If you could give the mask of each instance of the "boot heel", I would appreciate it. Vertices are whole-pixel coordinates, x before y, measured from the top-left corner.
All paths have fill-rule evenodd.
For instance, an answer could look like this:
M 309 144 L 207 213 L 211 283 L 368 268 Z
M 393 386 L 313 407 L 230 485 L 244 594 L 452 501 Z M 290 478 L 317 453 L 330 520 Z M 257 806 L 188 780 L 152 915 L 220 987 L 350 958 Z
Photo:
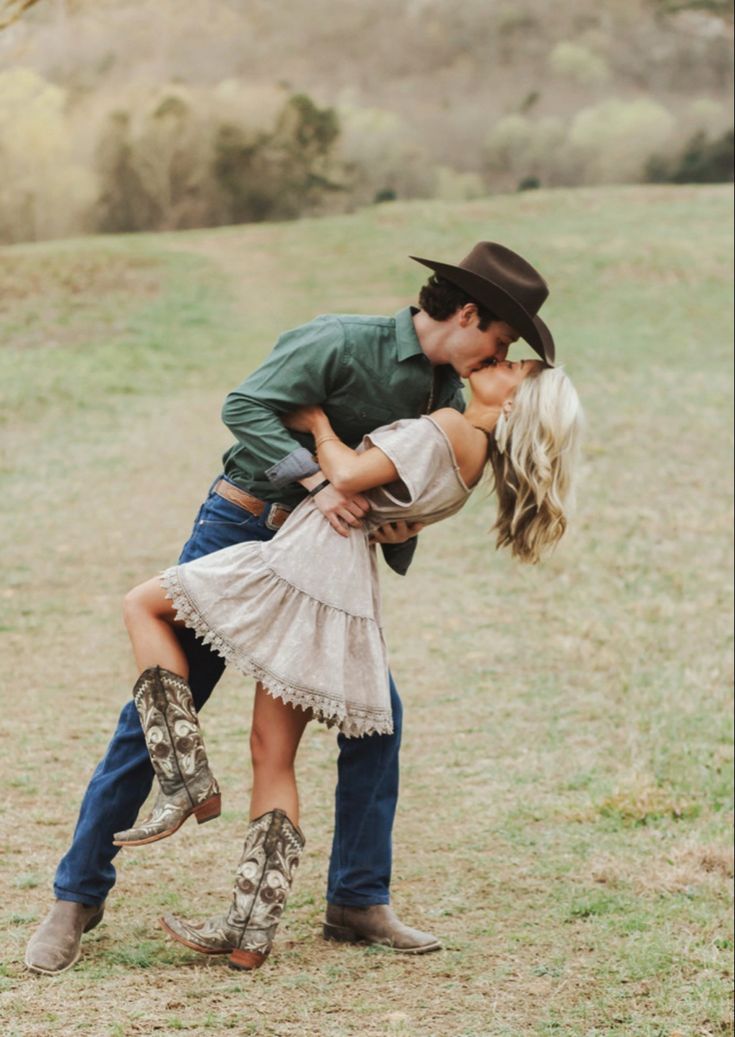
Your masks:
M 195 808 L 194 813 L 199 824 L 201 824 L 220 816 L 221 810 L 221 794 L 216 794 L 202 804 Z
M 363 939 L 356 931 L 347 928 L 326 923 L 323 926 L 323 935 L 326 940 L 333 940 L 339 942 L 358 943 Z
M 266 954 L 240 949 L 235 949 L 232 952 L 228 961 L 230 967 L 241 970 L 251 971 L 261 967 L 267 956 L 267 952 Z

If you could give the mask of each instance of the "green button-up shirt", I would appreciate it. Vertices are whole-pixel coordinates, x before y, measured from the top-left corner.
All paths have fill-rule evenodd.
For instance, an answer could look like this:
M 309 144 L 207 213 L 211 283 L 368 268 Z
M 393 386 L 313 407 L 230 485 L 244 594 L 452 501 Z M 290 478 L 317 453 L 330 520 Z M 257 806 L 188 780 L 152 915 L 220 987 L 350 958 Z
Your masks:
M 400 418 L 414 417 L 449 405 L 461 411 L 465 408 L 460 379 L 450 366 L 433 367 L 421 348 L 413 323 L 414 310 L 407 306 L 392 317 L 340 315 L 325 315 L 281 335 L 269 357 L 226 399 L 221 416 L 236 438 L 236 444 L 223 456 L 224 472 L 233 482 L 262 499 L 295 506 L 306 493 L 297 481 L 318 470 L 311 437 L 285 428 L 280 417 L 302 405 L 322 405 L 338 436 L 351 446 L 356 446 L 367 432 Z

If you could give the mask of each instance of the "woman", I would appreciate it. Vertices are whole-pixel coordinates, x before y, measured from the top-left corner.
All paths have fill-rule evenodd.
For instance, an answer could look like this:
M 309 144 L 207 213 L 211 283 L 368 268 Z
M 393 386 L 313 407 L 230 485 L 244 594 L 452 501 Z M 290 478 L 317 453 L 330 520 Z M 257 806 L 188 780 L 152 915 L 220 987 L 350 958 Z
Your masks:
M 470 376 L 472 399 L 464 415 L 451 409 L 377 429 L 354 451 L 338 439 L 321 407 L 304 408 L 287 418 L 287 425 L 312 433 L 322 472 L 345 494 L 367 493 L 371 509 L 361 529 L 344 538 L 335 534 L 308 497 L 270 543 L 243 543 L 170 570 L 135 589 L 126 600 L 126 621 L 141 674 L 133 692 L 161 790 L 151 816 L 138 827 L 116 835 L 116 845 L 138 845 L 171 835 L 192 812 L 200 823 L 219 814 L 219 788 L 210 772 L 186 680 L 187 664 L 174 630 L 178 623 L 189 626 L 228 661 L 257 680 L 251 738 L 253 781 L 249 828 L 228 913 L 195 925 L 169 915 L 161 923 L 173 938 L 204 954 L 228 953 L 235 968 L 258 968 L 269 952 L 303 846 L 293 761 L 305 726 L 312 717 L 337 726 L 348 737 L 392 731 L 386 651 L 382 635 L 375 554 L 370 545 L 370 530 L 391 520 L 434 523 L 461 509 L 489 463 L 498 501 L 497 542 L 523 561 L 534 562 L 564 534 L 581 418 L 580 402 L 566 374 L 536 361 L 494 363 Z

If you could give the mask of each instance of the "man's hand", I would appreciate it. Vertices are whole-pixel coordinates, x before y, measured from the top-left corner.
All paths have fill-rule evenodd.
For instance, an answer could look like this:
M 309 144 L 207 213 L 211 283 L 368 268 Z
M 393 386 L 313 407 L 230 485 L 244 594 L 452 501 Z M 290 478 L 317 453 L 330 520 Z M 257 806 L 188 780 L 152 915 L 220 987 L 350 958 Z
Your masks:
M 336 490 L 333 486 L 328 485 L 312 498 L 314 502 L 336 532 L 345 537 L 349 535 L 351 528 L 359 527 L 361 518 L 369 509 L 369 501 L 362 495 L 358 494 L 348 497 Z
M 315 425 L 321 420 L 327 418 L 321 406 L 317 405 L 305 405 L 281 416 L 281 420 L 286 427 L 293 430 L 313 434 Z
M 398 544 L 403 543 L 419 534 L 425 527 L 425 523 L 409 523 L 403 520 L 387 523 L 377 528 L 370 537 L 371 543 L 390 544 Z

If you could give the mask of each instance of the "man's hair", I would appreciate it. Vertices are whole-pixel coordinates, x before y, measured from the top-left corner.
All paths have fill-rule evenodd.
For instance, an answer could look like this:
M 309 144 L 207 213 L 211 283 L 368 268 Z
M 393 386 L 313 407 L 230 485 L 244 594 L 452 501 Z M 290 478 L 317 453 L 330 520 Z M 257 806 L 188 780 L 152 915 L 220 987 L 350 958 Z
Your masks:
M 477 307 L 479 330 L 486 331 L 491 322 L 502 320 L 496 314 L 472 298 L 464 291 L 447 280 L 437 275 L 433 275 L 422 288 L 419 297 L 419 306 L 433 319 L 437 321 L 446 321 L 459 309 L 471 302 Z

